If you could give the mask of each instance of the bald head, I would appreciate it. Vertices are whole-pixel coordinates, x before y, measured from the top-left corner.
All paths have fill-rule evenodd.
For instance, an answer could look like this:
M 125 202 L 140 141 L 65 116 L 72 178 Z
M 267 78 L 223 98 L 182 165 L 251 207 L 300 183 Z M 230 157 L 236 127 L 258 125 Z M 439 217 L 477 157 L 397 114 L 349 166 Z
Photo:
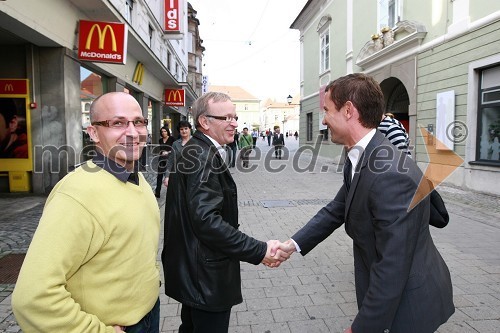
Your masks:
M 129 102 L 135 103 L 140 109 L 140 106 L 133 96 L 127 93 L 123 92 L 111 92 L 102 95 L 96 98 L 92 103 L 89 112 L 90 122 L 97 121 L 99 120 L 100 111 L 107 109 L 118 103 Z

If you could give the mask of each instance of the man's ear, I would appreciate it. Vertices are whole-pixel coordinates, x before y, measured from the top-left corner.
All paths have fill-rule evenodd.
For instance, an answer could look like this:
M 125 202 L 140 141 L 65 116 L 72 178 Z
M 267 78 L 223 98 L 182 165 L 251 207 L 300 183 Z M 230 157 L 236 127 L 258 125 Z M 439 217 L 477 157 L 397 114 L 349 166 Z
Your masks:
M 99 139 L 97 131 L 95 127 L 91 125 L 90 124 L 87 128 L 87 132 L 92 140 L 93 142 L 98 143 L 99 141 Z
M 356 108 L 355 107 L 351 101 L 347 101 L 345 104 L 345 111 L 344 111 L 347 118 L 348 119 L 352 118 L 354 115 L 355 111 L 357 112 Z
M 198 119 L 198 122 L 201 127 L 205 130 L 208 130 L 210 127 L 208 117 L 202 116 L 201 115 Z

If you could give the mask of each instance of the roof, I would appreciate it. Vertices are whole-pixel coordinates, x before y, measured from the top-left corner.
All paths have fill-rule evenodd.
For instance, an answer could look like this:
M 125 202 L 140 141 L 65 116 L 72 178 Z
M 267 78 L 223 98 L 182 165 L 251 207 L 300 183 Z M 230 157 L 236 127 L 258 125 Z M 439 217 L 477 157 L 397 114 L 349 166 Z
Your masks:
M 258 101 L 260 100 L 242 88 L 238 86 L 215 85 L 209 85 L 208 90 L 208 91 L 213 92 L 221 92 L 225 93 L 229 95 L 233 101 L 240 100 L 254 100 Z

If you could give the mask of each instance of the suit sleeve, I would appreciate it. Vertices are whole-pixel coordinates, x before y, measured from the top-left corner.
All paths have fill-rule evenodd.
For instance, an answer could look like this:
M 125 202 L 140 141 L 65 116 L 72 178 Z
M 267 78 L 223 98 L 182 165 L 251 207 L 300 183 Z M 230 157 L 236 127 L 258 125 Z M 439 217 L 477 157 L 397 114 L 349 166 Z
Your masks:
M 377 260 L 371 265 L 367 290 L 363 300 L 359 307 L 359 311 L 352 325 L 353 332 L 382 332 L 391 326 L 399 306 L 401 298 L 409 276 L 422 222 L 424 218 L 424 205 L 429 203 L 426 199 L 408 212 L 408 208 L 417 189 L 417 185 L 408 175 L 394 172 L 379 174 L 369 191 L 367 204 L 370 210 L 374 233 Z
M 346 192 L 345 187 L 343 185 L 333 200 L 319 211 L 308 223 L 291 237 L 299 246 L 301 250 L 300 254 L 305 255 L 325 239 L 344 223 L 345 207 L 345 198 Z

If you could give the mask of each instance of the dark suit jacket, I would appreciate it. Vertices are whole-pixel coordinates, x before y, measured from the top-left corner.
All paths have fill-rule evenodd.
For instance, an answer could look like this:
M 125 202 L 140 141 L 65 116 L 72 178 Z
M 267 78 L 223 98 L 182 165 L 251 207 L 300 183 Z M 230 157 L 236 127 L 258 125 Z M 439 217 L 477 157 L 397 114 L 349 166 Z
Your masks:
M 361 156 L 348 194 L 343 185 L 332 202 L 322 209 L 300 230 L 292 237 L 298 244 L 304 256 L 345 222 L 345 231 L 353 240 L 356 294 L 359 311 L 351 326 L 354 333 L 388 333 L 432 333 L 454 313 L 452 286 L 449 270 L 435 246 L 429 231 L 429 196 L 424 199 L 412 209 L 408 211 L 412 199 L 423 176 L 415 162 L 396 149 L 378 130 Z

